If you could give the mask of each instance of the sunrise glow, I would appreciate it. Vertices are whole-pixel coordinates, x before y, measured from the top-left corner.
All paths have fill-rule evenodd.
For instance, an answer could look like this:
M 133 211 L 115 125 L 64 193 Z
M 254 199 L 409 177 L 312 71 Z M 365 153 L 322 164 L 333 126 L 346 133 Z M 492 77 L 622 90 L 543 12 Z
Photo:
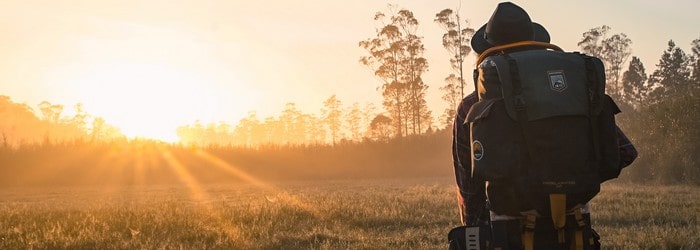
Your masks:
M 99 114 L 110 123 L 116 125 L 128 138 L 136 138 L 140 137 L 160 140 L 168 142 L 176 142 L 178 138 L 176 132 L 177 126 L 190 123 L 199 119 L 206 119 L 213 116 L 220 107 L 230 110 L 236 107 L 223 107 L 226 100 L 216 98 L 221 95 L 213 88 L 208 79 L 194 73 L 163 64 L 141 63 L 118 63 L 102 65 L 70 82 L 79 87 L 77 94 L 91 113 Z M 244 114 L 246 110 L 239 110 L 239 114 Z

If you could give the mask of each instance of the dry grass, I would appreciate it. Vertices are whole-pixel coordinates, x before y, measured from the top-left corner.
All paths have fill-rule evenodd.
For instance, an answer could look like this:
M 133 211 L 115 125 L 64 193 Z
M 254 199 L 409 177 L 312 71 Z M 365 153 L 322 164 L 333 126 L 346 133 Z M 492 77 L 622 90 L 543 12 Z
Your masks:
M 336 181 L 280 184 L 275 188 L 241 185 L 209 185 L 201 187 L 193 193 L 191 188 L 170 186 L 125 187 L 110 189 L 84 188 L 0 189 L 0 249 L 55 248 L 83 249 L 444 249 L 446 232 L 458 223 L 454 187 L 450 178 L 406 181 Z M 603 192 L 593 203 L 595 227 L 603 236 L 606 248 L 695 249 L 700 248 L 700 188 L 679 186 L 671 187 L 647 187 L 616 184 L 605 186 Z
M 606 249 L 700 249 L 700 187 L 682 186 L 650 186 L 614 184 L 610 185 L 604 185 L 602 193 L 594 199 L 593 208 L 593 216 L 595 229 L 603 236 L 603 243 Z

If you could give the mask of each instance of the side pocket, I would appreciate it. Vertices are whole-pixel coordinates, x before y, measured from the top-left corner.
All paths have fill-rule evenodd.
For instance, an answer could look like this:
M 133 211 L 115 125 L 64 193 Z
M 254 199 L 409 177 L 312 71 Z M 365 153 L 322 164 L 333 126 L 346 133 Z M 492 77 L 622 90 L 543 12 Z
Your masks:
M 599 163 L 599 170 L 598 172 L 601 182 L 612 179 L 617 178 L 621 172 L 619 151 L 615 119 L 615 115 L 621 111 L 609 96 L 605 95 L 602 101 L 602 110 L 600 113 L 598 121 L 599 131 L 599 136 L 601 159 Z
M 465 122 L 469 123 L 470 129 L 470 133 L 472 168 L 472 175 L 483 176 L 487 181 L 511 177 L 518 174 L 520 167 L 521 154 L 520 141 L 521 136 L 516 123 L 507 115 L 503 99 L 485 99 L 472 106 Z

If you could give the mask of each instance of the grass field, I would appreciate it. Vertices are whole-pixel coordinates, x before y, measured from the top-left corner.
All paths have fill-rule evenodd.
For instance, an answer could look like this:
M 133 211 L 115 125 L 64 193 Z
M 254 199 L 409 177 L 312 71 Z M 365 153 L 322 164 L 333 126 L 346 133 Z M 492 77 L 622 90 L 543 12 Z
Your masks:
M 446 231 L 459 224 L 454 188 L 451 178 L 439 179 L 342 181 L 331 181 L 278 184 L 274 186 L 234 184 L 101 188 L 89 187 L 33 188 L 0 188 L 0 249 L 268 249 L 446 249 Z M 700 249 L 700 188 L 684 186 L 647 187 L 638 185 L 606 184 L 601 194 L 592 203 L 594 227 L 602 236 L 604 249 Z

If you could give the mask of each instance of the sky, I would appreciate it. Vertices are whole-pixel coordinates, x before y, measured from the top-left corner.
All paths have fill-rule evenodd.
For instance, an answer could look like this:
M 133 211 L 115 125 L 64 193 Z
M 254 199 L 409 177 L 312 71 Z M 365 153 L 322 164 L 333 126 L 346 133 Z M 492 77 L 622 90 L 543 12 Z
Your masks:
M 303 112 L 319 114 L 324 100 L 335 94 L 346 105 L 371 102 L 381 108 L 380 82 L 369 69 L 357 62 L 366 52 L 358 46 L 358 42 L 375 36 L 374 12 L 386 10 L 389 3 L 412 11 L 419 21 L 418 34 L 423 37 L 429 69 L 422 78 L 430 86 L 426 97 L 436 119 L 446 107 L 439 90 L 450 71 L 448 55 L 441 44 L 442 30 L 433 20 L 436 13 L 446 8 L 457 9 L 475 30 L 487 21 L 499 1 L 358 0 L 353 1 L 305 0 L 294 1 L 276 0 L 263 1 L 211 0 L 2 0 L 0 7 L 0 94 L 9 96 L 15 101 L 35 107 L 44 100 L 70 107 L 81 102 L 88 113 L 105 118 L 128 135 L 173 139 L 176 127 L 196 121 L 236 123 L 250 111 L 256 111 L 260 118 L 278 115 L 288 102 L 294 102 Z M 569 51 L 578 50 L 577 44 L 586 30 L 603 25 L 611 26 L 611 33 L 625 33 L 632 41 L 633 55 L 641 58 L 647 70 L 651 74 L 670 38 L 689 54 L 691 41 L 700 37 L 700 0 L 661 1 L 641 0 L 619 0 L 557 1 L 513 1 L 524 8 L 534 21 L 546 26 L 554 43 Z M 468 57 L 466 71 L 470 72 L 475 55 Z

